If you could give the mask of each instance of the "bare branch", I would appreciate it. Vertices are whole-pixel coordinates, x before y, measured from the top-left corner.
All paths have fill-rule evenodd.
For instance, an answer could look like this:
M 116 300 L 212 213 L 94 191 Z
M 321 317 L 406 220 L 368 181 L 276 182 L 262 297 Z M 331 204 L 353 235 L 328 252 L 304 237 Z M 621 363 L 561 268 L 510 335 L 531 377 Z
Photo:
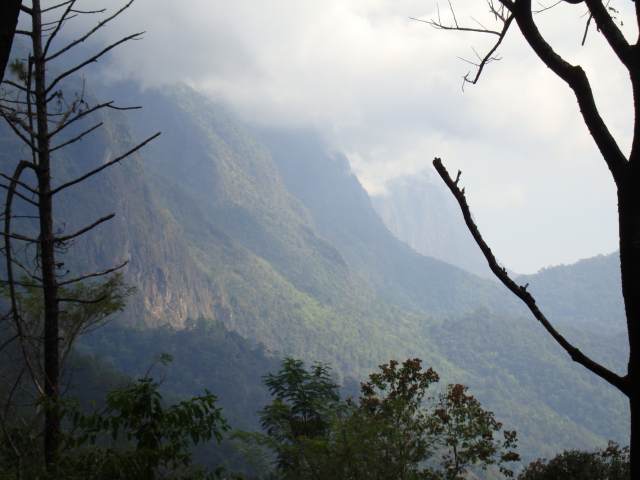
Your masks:
M 97 220 L 91 224 L 83 228 L 72 234 L 66 236 L 60 237 L 55 238 L 54 241 L 59 244 L 59 243 L 63 243 L 73 239 L 86 233 L 101 224 L 110 220 L 115 217 L 115 214 L 110 214 Z
M 114 48 L 128 41 L 140 38 L 145 32 L 139 32 L 123 38 L 106 47 L 97 54 L 72 68 L 65 71 L 53 80 L 46 89 L 46 93 L 48 93 L 63 79 L 71 75 L 85 67 L 87 65 L 94 62 Z
M 73 41 L 63 48 L 54 54 L 46 58 L 47 62 L 52 60 L 63 54 L 72 48 L 85 41 L 91 36 L 98 30 L 114 19 L 122 13 L 122 12 L 130 7 L 134 0 L 130 0 L 130 1 L 112 15 L 97 24 L 95 27 L 79 38 Z
M 41 386 L 30 359 L 24 331 L 22 319 L 18 310 L 18 305 L 16 291 L 16 286 L 18 282 L 15 281 L 13 269 L 13 256 L 11 238 L 11 226 L 13 199 L 17 184 L 23 172 L 28 169 L 35 170 L 34 165 L 26 161 L 20 161 L 16 166 L 12 179 L 5 197 L 4 208 L 4 225 L 2 233 L 4 238 L 4 254 L 6 262 L 5 266 L 7 277 L 7 284 L 9 288 L 9 299 L 11 307 L 10 314 L 19 337 L 22 354 L 33 382 L 37 389 L 42 392 Z
M 89 300 L 85 299 L 69 298 L 58 298 L 57 301 L 60 302 L 72 303 L 85 304 L 95 304 L 100 303 L 107 299 L 109 297 L 105 296 L 101 296 L 101 297 L 94 299 Z
M 408 17 L 412 20 L 420 22 L 425 23 L 437 29 L 444 30 L 469 32 L 490 34 L 499 36 L 501 32 L 494 30 L 484 28 L 462 27 L 457 25 L 451 26 L 443 24 L 438 21 L 432 20 L 425 20 L 413 17 Z
M 9 85 L 25 93 L 30 93 L 27 88 L 17 83 L 10 80 L 3 80 L 2 83 Z
M 56 28 L 51 34 L 48 39 L 45 45 L 43 52 L 43 56 L 46 57 L 52 42 L 55 38 L 59 32 L 68 16 L 71 12 L 76 0 L 71 0 L 67 3 L 67 7 L 57 22 Z
M 1 351 L 16 340 L 17 338 L 18 340 L 19 336 L 20 335 L 16 334 L 14 335 L 5 341 L 1 344 L 0 345 L 0 351 Z
M 585 25 L 585 28 L 583 36 L 581 43 L 582 46 L 584 46 L 586 42 L 586 40 L 591 22 L 593 18 L 593 14 L 589 14 L 587 21 Z
M 15 134 L 31 149 L 36 152 L 39 151 L 35 144 L 22 133 L 15 125 L 14 119 L 11 118 L 7 115 L 4 112 L 0 111 L 0 115 L 4 119 Z
M 515 295 L 526 305 L 534 316 L 559 345 L 568 353 L 572 360 L 580 364 L 627 395 L 630 393 L 630 387 L 625 377 L 620 376 L 589 358 L 564 338 L 552 325 L 538 307 L 534 297 L 527 291 L 526 286 L 520 286 L 511 279 L 505 268 L 500 266 L 488 245 L 487 245 L 472 218 L 463 189 L 458 188 L 459 174 L 454 182 L 439 158 L 435 158 L 433 164 L 438 173 L 454 196 L 460 207 L 466 224 L 475 241 L 481 250 L 490 268 L 496 277 Z
M 13 402 L 13 398 L 19 386 L 26 369 L 22 367 L 19 372 L 11 389 L 8 396 L 7 396 L 3 410 L 3 417 L 6 419 L 9 413 L 9 410 Z M 15 450 L 18 451 L 16 446 L 14 446 Z M 10 437 L 10 434 L 5 436 Z
M 566 82 L 573 91 L 577 99 L 583 119 L 598 148 L 611 172 L 616 184 L 620 185 L 628 166 L 626 159 L 598 111 L 588 78 L 581 67 L 572 65 L 558 55 L 542 36 L 533 19 L 531 9 L 531 0 L 520 0 L 511 6 L 511 10 L 522 33 L 529 45 L 543 62 L 559 77 Z
M 105 276 L 115 272 L 125 267 L 128 263 L 128 261 L 122 262 L 122 264 L 100 272 L 96 272 L 84 275 L 59 283 L 60 287 L 83 281 L 92 278 L 96 278 Z
M 61 191 L 86 179 L 119 162 L 128 157 L 162 134 L 158 132 L 145 140 L 124 154 L 81 176 L 73 180 L 63 184 L 51 190 L 50 194 L 54 195 Z
M 51 11 L 55 10 L 71 3 L 73 3 L 77 0 L 67 0 L 65 1 L 47 8 L 41 9 L 41 13 L 47 13 Z
M 72 144 L 80 140 L 92 132 L 103 126 L 103 122 L 100 122 L 67 141 L 57 146 L 50 149 L 50 154 L 56 151 Z
M 635 62 L 637 54 L 633 50 L 616 24 L 601 0 L 584 0 L 589 10 L 595 21 L 599 31 L 603 34 L 605 38 L 616 55 L 620 60 L 628 69 L 632 68 Z
M 121 111 L 138 110 L 144 108 L 141 106 L 135 106 L 121 107 L 109 104 L 107 107 L 114 110 Z
M 20 181 L 16 179 L 14 179 L 5 174 L 0 172 L 0 177 L 4 178 L 10 181 L 15 181 L 16 185 L 20 186 L 30 192 L 36 195 L 39 195 L 39 192 L 23 182 Z
M 38 282 L 42 282 L 42 278 L 41 278 L 36 275 L 31 271 L 24 265 L 19 261 L 14 258 L 11 258 L 10 261 L 24 272 L 29 278 L 31 280 Z
M 17 281 L 15 281 L 11 282 L 16 286 L 18 286 L 26 288 L 43 288 L 42 284 L 29 283 Z M 0 279 L 0 283 L 3 284 L 7 284 L 7 286 L 10 282 L 8 280 L 4 279 Z
M 56 128 L 49 133 L 49 138 L 53 138 L 57 134 L 59 133 L 67 127 L 77 121 L 94 112 L 103 108 L 109 107 L 113 104 L 113 100 L 109 102 L 103 103 L 82 111 L 70 119 L 66 121 Z
M 463 76 L 463 90 L 466 83 L 477 84 L 486 65 L 491 62 L 500 59 L 494 55 L 505 37 L 514 18 L 512 13 L 505 14 L 502 7 L 496 7 L 491 0 L 488 0 L 489 9 L 497 21 L 502 23 L 502 28 L 498 30 L 488 29 L 484 27 L 476 21 L 480 26 L 480 28 L 474 27 L 461 26 L 458 21 L 453 6 L 449 0 L 449 6 L 454 22 L 450 25 L 443 24 L 438 15 L 438 20 L 422 20 L 415 18 L 412 19 L 418 21 L 428 24 L 437 29 L 452 31 L 456 31 L 478 33 L 494 35 L 498 37 L 496 41 L 491 48 L 485 55 L 481 56 L 474 50 L 475 55 L 479 58 L 477 63 L 463 58 L 460 59 L 476 67 L 475 73 L 472 77 L 470 72 Z
M 61 21 L 60 19 L 48 22 L 44 22 L 40 25 L 43 27 L 48 27 L 47 29 L 43 28 L 42 31 L 45 32 L 50 32 L 48 31 L 55 32 L 56 30 L 58 25 L 60 25 Z M 65 17 L 65 21 L 70 19 L 75 18 L 79 15 L 76 14 L 72 14 L 74 15 L 69 15 Z M 48 36 L 52 36 L 51 32 Z
M 499 59 L 493 55 L 497 50 L 505 37 L 508 30 L 513 20 L 513 15 L 510 15 L 505 22 L 502 30 L 498 39 L 493 46 L 481 60 L 477 67 L 476 73 L 473 79 L 470 79 L 469 74 L 464 76 L 464 83 L 470 83 L 475 85 L 479 80 L 486 65 L 492 61 Z
M 23 200 L 36 207 L 40 206 L 39 205 L 38 203 L 20 193 L 16 191 L 12 192 L 17 196 Z M 2 184 L 0 184 L 0 188 L 2 188 L 9 191 L 10 187 L 9 186 Z
M 39 239 L 29 237 L 19 234 L 12 233 L 0 232 L 0 236 L 7 238 L 13 239 L 30 243 L 37 243 Z
M 73 11 L 74 13 L 83 14 L 97 14 L 104 13 L 106 10 L 106 8 L 102 8 L 104 9 L 90 10 L 80 10 L 74 9 Z

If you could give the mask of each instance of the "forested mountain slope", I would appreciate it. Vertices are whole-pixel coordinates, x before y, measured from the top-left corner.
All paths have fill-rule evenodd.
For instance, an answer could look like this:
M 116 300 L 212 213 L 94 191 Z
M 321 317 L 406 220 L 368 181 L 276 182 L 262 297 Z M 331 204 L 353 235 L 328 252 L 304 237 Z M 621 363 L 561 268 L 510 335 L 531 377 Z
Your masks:
M 330 153 L 310 132 L 274 131 L 262 130 L 259 135 L 270 150 L 288 188 L 304 205 L 310 212 L 320 232 L 343 252 L 351 267 L 361 272 L 366 280 L 374 286 L 378 295 L 391 302 L 436 314 L 465 312 L 483 305 L 491 305 L 496 309 L 504 302 L 510 305 L 510 300 L 493 283 L 484 281 L 443 261 L 421 255 L 392 235 L 373 208 L 371 200 L 350 169 L 347 159 L 339 153 Z
M 58 228 L 69 232 L 101 215 L 114 211 L 118 217 L 75 246 L 66 261 L 85 272 L 129 259 L 125 278 L 139 290 L 118 322 L 138 328 L 147 340 L 114 333 L 122 358 L 113 360 L 116 365 L 145 362 L 131 353 L 142 344 L 151 351 L 171 341 L 149 342 L 155 329 L 168 325 L 178 343 L 189 319 L 206 318 L 270 354 L 331 362 L 339 375 L 362 378 L 383 361 L 418 356 L 441 373 L 445 381 L 462 381 L 478 391 L 480 399 L 521 434 L 524 453 L 528 455 L 548 454 L 558 449 L 626 438 L 626 407 L 620 396 L 575 366 L 497 283 L 480 279 L 452 265 L 419 254 L 393 236 L 383 224 L 343 156 L 331 154 L 309 134 L 264 130 L 256 134 L 224 109 L 186 87 L 142 90 L 129 83 L 97 88 L 96 98 L 117 98 L 119 104 L 142 104 L 144 111 L 104 113 L 105 128 L 55 160 L 59 182 L 92 168 L 158 129 L 164 134 L 135 158 L 108 170 L 58 201 Z M 216 372 L 200 372 L 207 346 L 200 345 L 183 365 L 181 392 L 215 386 Z M 5 168 L 23 153 L 4 126 L 0 131 L 0 162 Z M 615 367 L 624 363 L 617 337 L 605 338 L 593 348 Z M 583 345 L 591 346 L 593 338 L 575 331 Z M 88 341 L 87 346 L 102 354 L 109 349 Z M 239 369 L 250 355 L 237 354 Z
M 533 275 L 524 275 L 518 278 L 521 283 L 530 283 L 530 287 L 541 305 L 546 308 L 551 318 L 555 318 L 560 322 L 591 329 L 605 329 L 606 331 L 621 332 L 626 329 L 625 317 L 621 289 L 619 252 L 606 255 L 601 255 L 580 261 L 571 265 L 564 265 L 546 268 Z

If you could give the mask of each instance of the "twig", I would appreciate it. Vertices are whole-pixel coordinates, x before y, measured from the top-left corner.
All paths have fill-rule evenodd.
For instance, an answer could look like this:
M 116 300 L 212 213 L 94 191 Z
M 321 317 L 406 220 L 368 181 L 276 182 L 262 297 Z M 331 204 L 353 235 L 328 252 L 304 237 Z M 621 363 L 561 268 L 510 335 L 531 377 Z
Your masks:
M 104 122 L 101 122 L 93 126 L 67 141 L 61 144 L 50 149 L 50 154 L 56 151 L 72 144 L 80 140 L 90 133 L 96 130 L 102 126 Z
M 61 191 L 86 179 L 119 162 L 128 157 L 145 146 L 147 144 L 162 134 L 158 132 L 145 140 L 133 148 L 122 155 L 83 175 L 71 181 L 65 183 L 51 190 L 50 194 L 54 195 Z
M 45 59 L 47 62 L 52 60 L 63 54 L 72 48 L 85 41 L 98 30 L 103 27 L 112 20 L 121 14 L 125 10 L 130 7 L 134 0 L 131 0 L 112 15 L 100 22 L 92 29 L 79 38 L 73 41 L 54 54 L 53 54 Z
M 96 227 L 101 224 L 110 220 L 115 217 L 115 214 L 110 214 L 97 220 L 91 224 L 83 228 L 72 234 L 66 236 L 54 238 L 55 243 L 63 243 L 82 235 L 88 232 Z
M 86 280 L 87 279 L 101 277 L 117 271 L 125 267 L 128 263 L 128 260 L 122 263 L 122 264 L 100 272 L 96 272 L 88 274 L 69 280 L 57 284 L 62 287 L 71 284 Z
M 89 64 L 94 62 L 114 48 L 128 41 L 140 38 L 145 32 L 139 32 L 123 38 L 106 47 L 95 55 L 75 66 L 67 70 L 59 75 L 49 84 L 45 90 L 47 94 L 62 80 L 80 70 Z

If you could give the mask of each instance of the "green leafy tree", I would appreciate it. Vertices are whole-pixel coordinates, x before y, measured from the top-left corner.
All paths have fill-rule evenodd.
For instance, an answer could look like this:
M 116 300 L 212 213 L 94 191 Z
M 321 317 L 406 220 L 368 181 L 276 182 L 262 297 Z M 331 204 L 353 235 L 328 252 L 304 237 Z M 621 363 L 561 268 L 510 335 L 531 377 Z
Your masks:
M 136 479 L 149 480 L 162 478 L 175 479 L 220 478 L 221 472 L 207 472 L 192 465 L 192 446 L 212 440 L 221 441 L 223 433 L 229 429 L 220 408 L 216 406 L 216 397 L 207 391 L 203 394 L 166 407 L 159 389 L 159 383 L 147 376 L 127 386 L 113 391 L 107 395 L 105 408 L 90 414 L 83 414 L 76 404 L 68 402 L 58 406 L 60 415 L 66 427 L 63 432 L 56 473 L 45 471 L 42 463 L 37 461 L 37 450 L 32 451 L 31 458 L 22 458 L 22 465 L 16 464 L 14 456 L 4 455 L 6 448 L 0 449 L 0 477 L 9 479 L 28 478 L 100 480 Z M 34 439 L 28 430 L 16 438 L 25 445 Z
M 276 473 L 285 479 L 420 480 L 459 480 L 471 469 L 500 465 L 503 474 L 513 476 L 503 464 L 519 460 L 516 450 L 516 432 L 503 432 L 504 440 L 497 440 L 493 437 L 502 430 L 502 425 L 461 385 L 452 385 L 437 399 L 429 395 L 429 387 L 440 380 L 434 369 L 423 369 L 419 359 L 409 359 L 401 364 L 395 360 L 383 365 L 361 385 L 361 396 L 356 400 L 340 401 L 336 384 L 332 380 L 327 366 L 316 366 L 308 372 L 301 361 L 286 359 L 279 374 L 267 376 L 266 382 L 275 398 L 261 413 L 266 435 L 255 434 L 250 438 L 272 450 L 277 455 Z
M 610 442 L 607 448 L 594 452 L 585 452 L 574 450 L 564 452 L 550 460 L 539 459 L 529 464 L 523 472 L 519 475 L 518 480 L 554 480 L 558 479 L 569 480 L 626 480 L 630 478 L 629 447 L 620 448 L 616 443 Z
M 325 440 L 328 436 L 332 425 L 332 417 L 340 399 L 337 384 L 331 379 L 329 367 L 323 364 L 314 364 L 308 372 L 302 361 L 288 358 L 283 361 L 281 370 L 275 374 L 270 374 L 265 377 L 265 383 L 275 400 L 260 412 L 261 423 L 267 434 L 268 443 L 276 453 L 278 470 L 284 473 L 286 478 L 303 478 L 313 466 L 309 459 L 317 457 L 319 452 L 325 450 L 326 445 Z
M 519 461 L 520 457 L 515 450 L 517 443 L 517 436 L 515 431 L 502 431 L 502 440 L 493 437 L 502 430 L 502 424 L 496 420 L 493 413 L 483 409 L 479 401 L 468 393 L 468 387 L 458 384 L 447 386 L 446 392 L 441 394 L 433 414 L 433 426 L 436 437 L 443 447 L 441 454 L 441 464 L 443 468 L 444 476 L 447 480 L 459 480 L 464 478 L 470 467 L 479 465 L 483 469 L 495 464 L 499 465 L 500 471 L 507 477 L 513 477 L 513 471 L 505 467 L 504 463 Z
M 364 422 L 372 422 L 377 431 L 370 443 L 370 458 L 369 465 L 376 465 L 377 478 L 395 478 L 399 480 L 410 479 L 432 478 L 434 474 L 432 468 L 424 463 L 432 456 L 435 442 L 433 432 L 431 415 L 425 406 L 429 386 L 439 381 L 437 373 L 432 369 L 423 370 L 419 359 L 409 359 L 401 364 L 394 360 L 380 366 L 380 371 L 370 375 L 368 381 L 362 384 L 357 416 Z

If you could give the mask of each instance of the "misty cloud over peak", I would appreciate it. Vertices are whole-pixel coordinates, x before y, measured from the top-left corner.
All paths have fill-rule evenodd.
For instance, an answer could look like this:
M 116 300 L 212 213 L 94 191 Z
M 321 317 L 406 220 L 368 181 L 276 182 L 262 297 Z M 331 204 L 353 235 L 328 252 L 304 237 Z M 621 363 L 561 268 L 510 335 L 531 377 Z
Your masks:
M 436 30 L 410 18 L 433 19 L 439 14 L 435 2 L 411 0 L 260 0 L 191 0 L 180 2 L 165 0 L 138 0 L 122 20 L 101 34 L 104 42 L 134 31 L 147 30 L 144 40 L 119 49 L 98 71 L 108 77 L 131 77 L 148 86 L 184 82 L 226 104 L 250 122 L 272 126 L 301 127 L 317 130 L 333 149 L 344 152 L 363 185 L 372 193 L 382 192 L 388 180 L 429 168 L 433 156 L 442 156 L 450 170 L 461 169 L 474 214 L 490 242 L 509 268 L 524 272 L 616 249 L 615 192 L 607 171 L 581 119 L 571 91 L 533 56 L 514 27 L 500 50 L 501 61 L 490 64 L 479 85 L 461 90 L 461 78 L 471 67 L 458 57 L 474 58 L 472 47 L 482 52 L 492 38 Z M 600 109 L 623 147 L 629 148 L 631 117 L 628 87 L 625 76 L 595 29 L 590 32 L 586 47 L 579 46 L 584 25 L 581 7 L 562 4 L 536 18 L 561 54 L 583 65 L 592 78 Z M 455 7 L 458 21 L 472 22 L 471 17 L 491 24 L 483 1 L 466 1 Z M 444 21 L 451 17 L 444 3 L 439 12 Z M 89 6 L 105 3 L 92 0 L 83 2 Z M 621 16 L 634 13 L 622 6 Z

